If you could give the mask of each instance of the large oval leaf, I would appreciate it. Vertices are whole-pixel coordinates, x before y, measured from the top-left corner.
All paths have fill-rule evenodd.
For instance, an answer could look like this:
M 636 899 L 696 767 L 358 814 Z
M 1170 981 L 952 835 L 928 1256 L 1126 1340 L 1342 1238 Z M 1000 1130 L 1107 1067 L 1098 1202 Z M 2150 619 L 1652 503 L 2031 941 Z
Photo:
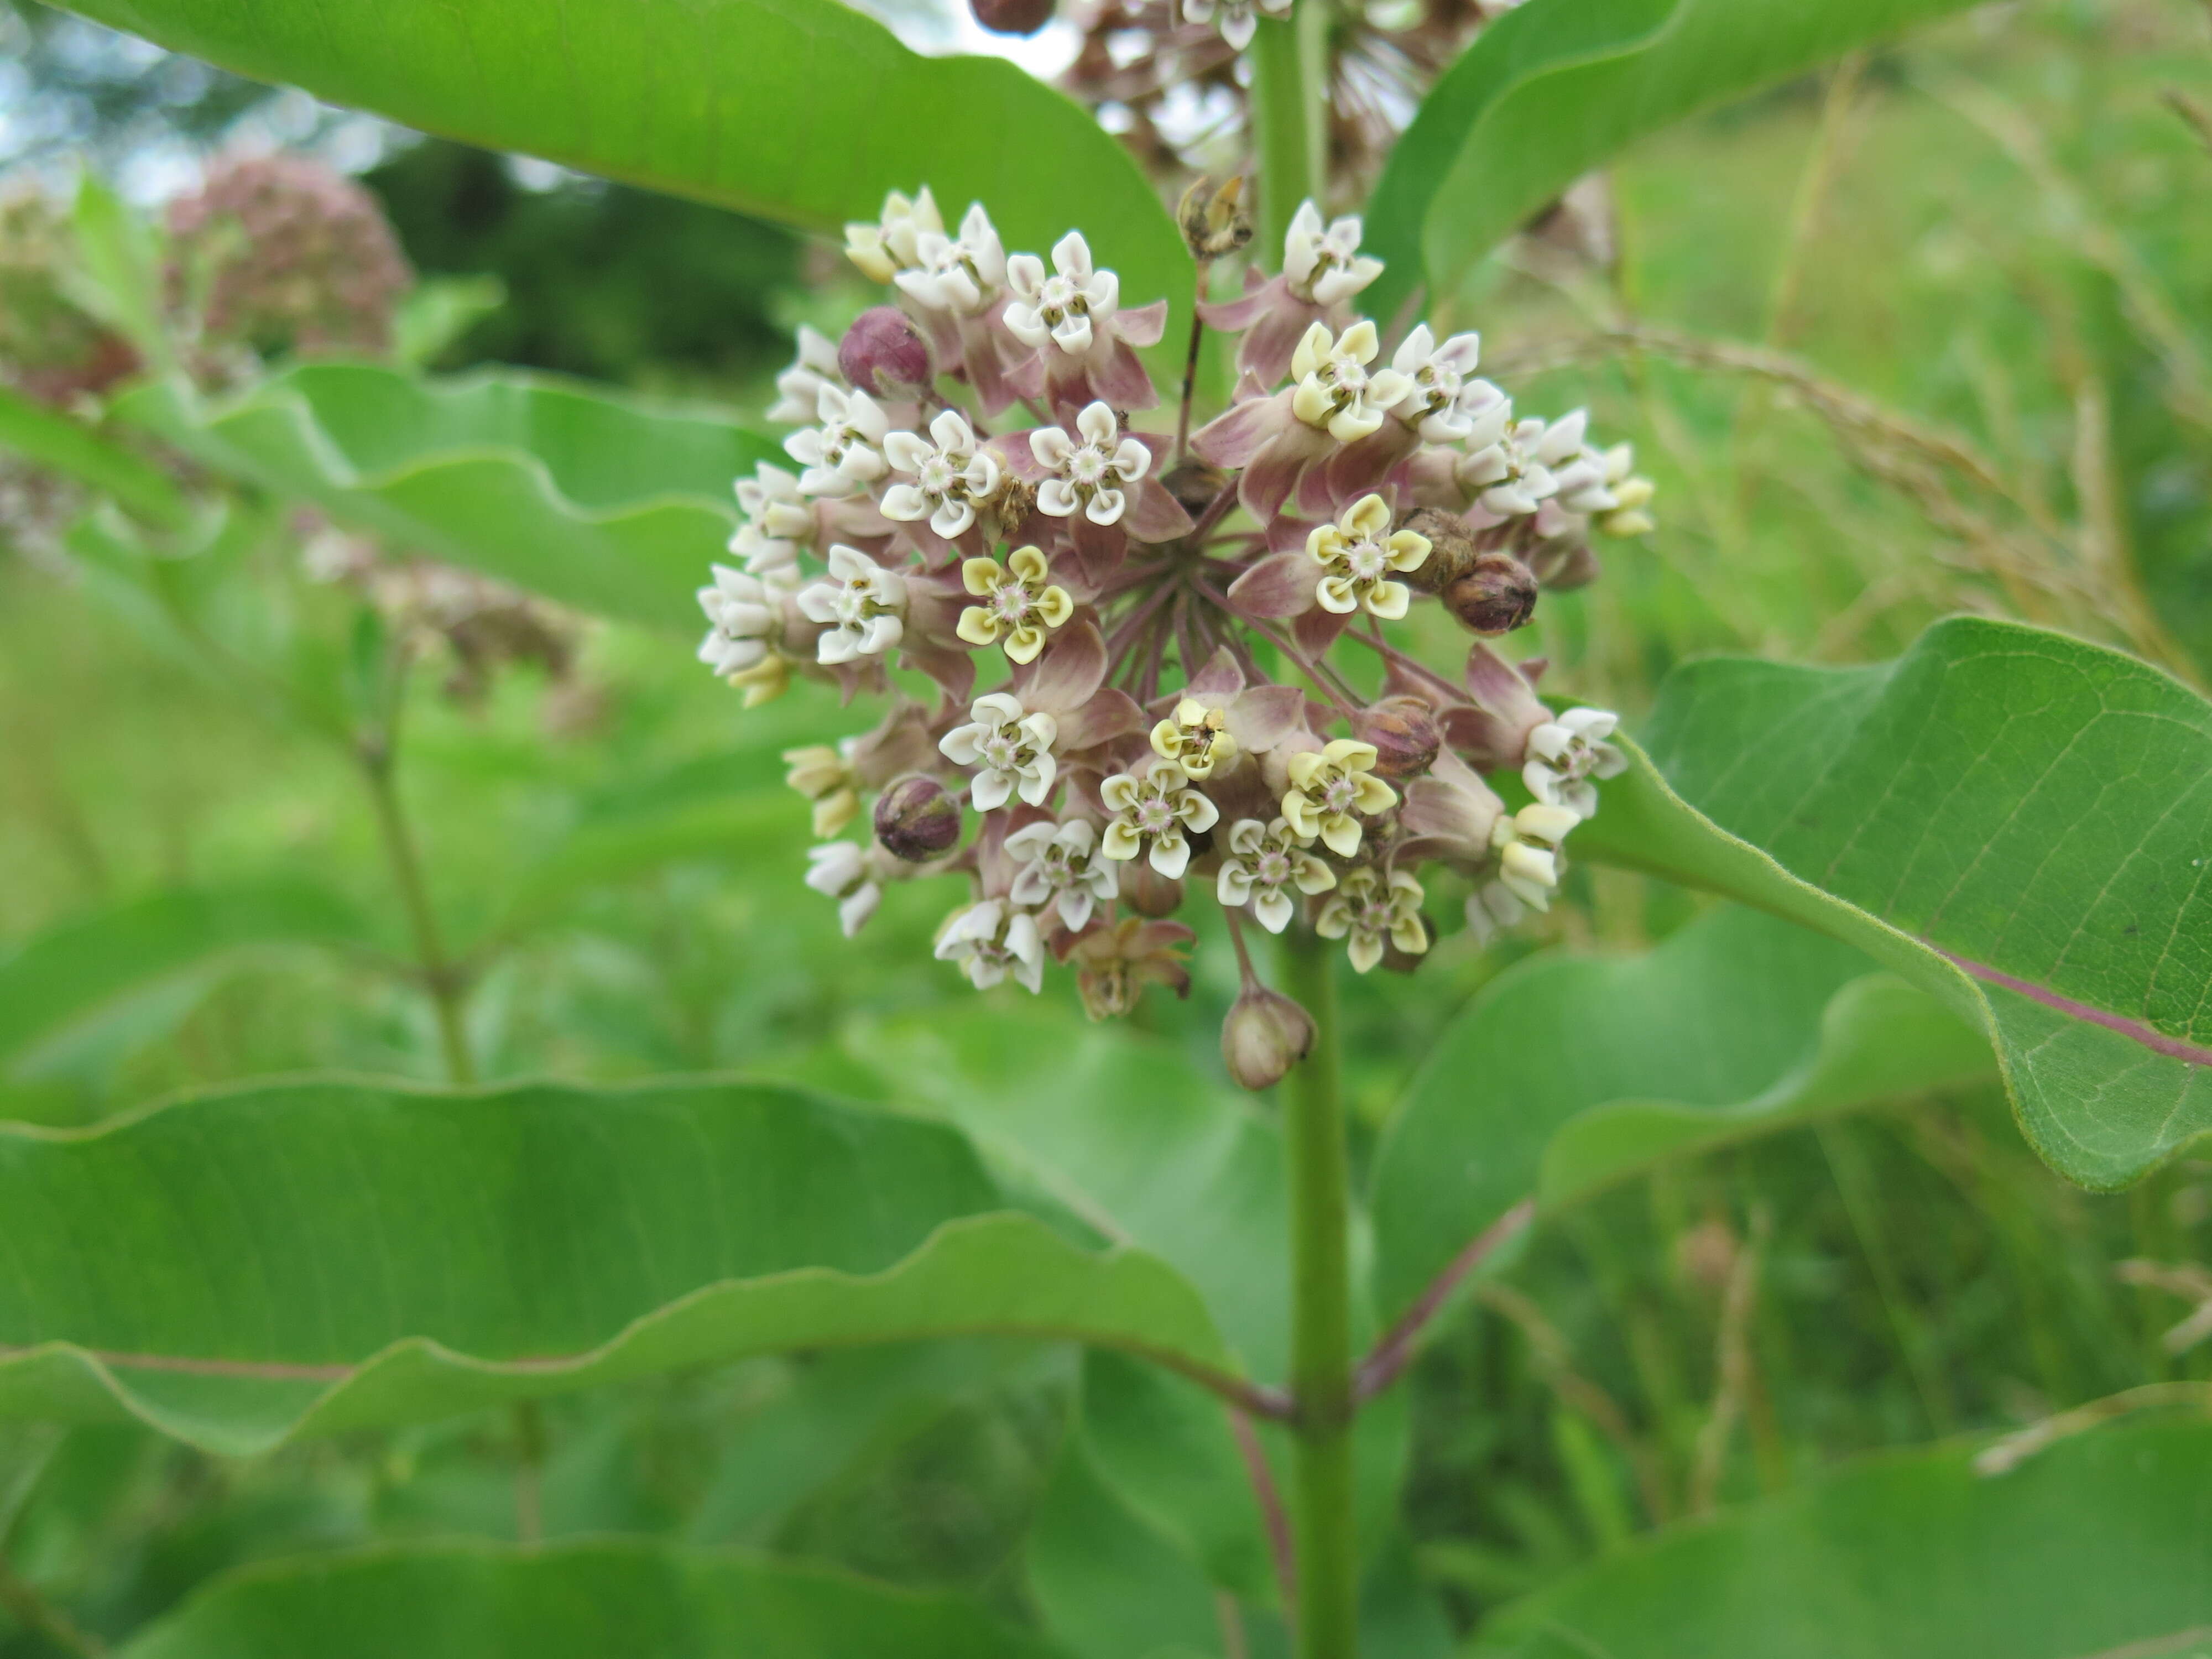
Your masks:
M 823 232 L 877 213 L 887 191 L 930 184 L 948 211 L 985 201 L 1010 246 L 1041 251 L 1079 222 L 1101 263 L 1118 269 L 1128 302 L 1188 304 L 1193 269 L 1179 234 L 1130 155 L 1077 104 L 998 58 L 924 58 L 902 46 L 880 22 L 831 0 L 322 0 L 319 4 L 242 6 L 234 0 L 76 0 L 70 9 L 257 79 L 300 85 L 322 98 L 497 150 L 521 150 L 595 173 Z
M 1643 736 L 1650 755 L 1608 787 L 1602 811 L 1576 832 L 1578 850 L 1728 894 L 1837 936 L 1941 999 L 1990 1033 L 2025 1134 L 2048 1163 L 2071 1179 L 2098 1189 L 2124 1186 L 2212 1131 L 2212 707 L 2161 672 L 2113 651 L 2019 624 L 1960 618 L 1935 626 L 1895 663 L 1836 672 L 1730 659 L 1694 664 L 1669 678 Z
M 1980 1477 L 1963 1446 L 1874 1459 L 1814 1486 L 1713 1523 L 1680 1527 L 1595 1565 L 1496 1617 L 1469 1652 L 1481 1659 L 1759 1659 L 1818 1655 L 1820 1659 L 2186 1659 L 2212 1649 L 2212 1427 L 2200 1419 L 2132 1423 L 2063 1441 L 2002 1477 Z
M 268 1085 L 182 1102 L 100 1130 L 72 1133 L 0 1127 L 0 1415 L 98 1419 L 127 1412 L 174 1436 L 222 1452 L 253 1452 L 296 1433 L 432 1417 L 496 1401 L 771 1350 L 988 1331 L 1115 1343 L 1186 1370 L 1224 1365 L 1225 1352 L 1197 1295 L 1164 1263 L 1133 1250 L 1082 1251 L 1032 1218 L 1008 1213 L 966 1141 L 954 1131 L 757 1085 L 701 1083 L 609 1091 L 533 1085 L 462 1096 L 338 1082 Z
M 151 383 L 118 400 L 116 416 L 148 428 L 220 473 L 323 508 L 338 520 L 384 535 L 402 547 L 478 570 L 584 611 L 688 629 L 699 621 L 695 595 L 735 520 L 732 481 L 781 451 L 719 415 L 663 410 L 576 384 L 503 369 L 431 380 L 367 364 L 309 364 L 283 373 L 234 398 L 204 404 L 179 381 Z
M 1011 1628 L 963 1597 L 904 1592 L 828 1569 L 731 1553 L 687 1550 L 643 1540 L 601 1540 L 529 1549 L 484 1543 L 407 1545 L 249 1567 L 216 1580 L 120 1649 L 119 1659 L 588 1659 L 621 1654 L 662 1659 L 847 1659 L 873 1653 L 908 1659 L 1046 1659 L 1054 1650 L 1034 1637 Z
M 1771 85 L 1914 23 L 1964 9 L 1976 0 L 1851 0 L 1851 3 L 1807 3 L 1802 0 L 1532 0 L 1485 31 L 1434 88 L 1392 154 L 1369 209 L 1366 246 L 1389 264 L 1366 301 L 1376 315 L 1388 317 L 1425 275 L 1437 291 L 1449 291 L 1469 265 L 1583 174 L 1635 140 L 1695 112 Z

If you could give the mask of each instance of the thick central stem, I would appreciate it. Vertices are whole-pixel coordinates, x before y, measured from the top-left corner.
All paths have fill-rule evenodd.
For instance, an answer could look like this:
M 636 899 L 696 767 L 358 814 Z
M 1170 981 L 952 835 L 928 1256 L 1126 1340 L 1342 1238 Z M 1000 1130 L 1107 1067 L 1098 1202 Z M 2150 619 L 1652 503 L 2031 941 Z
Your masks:
M 1353 1515 L 1352 1334 L 1349 1281 L 1347 1150 L 1340 1080 L 1340 1044 L 1332 953 L 1324 940 L 1296 932 L 1287 939 L 1287 990 L 1308 1011 L 1316 1028 L 1312 1049 L 1284 1082 L 1284 1124 L 1290 1194 L 1293 1285 L 1291 1388 L 1296 1402 L 1295 1435 L 1297 1659 L 1352 1659 L 1357 1650 L 1358 1557 Z
M 1260 213 L 1258 253 L 1271 266 L 1281 258 L 1285 234 L 1300 202 L 1310 197 L 1326 211 L 1327 96 L 1325 64 L 1328 0 L 1298 0 L 1291 19 L 1260 19 L 1250 51 L 1254 77 L 1251 92 L 1253 134 L 1259 175 Z

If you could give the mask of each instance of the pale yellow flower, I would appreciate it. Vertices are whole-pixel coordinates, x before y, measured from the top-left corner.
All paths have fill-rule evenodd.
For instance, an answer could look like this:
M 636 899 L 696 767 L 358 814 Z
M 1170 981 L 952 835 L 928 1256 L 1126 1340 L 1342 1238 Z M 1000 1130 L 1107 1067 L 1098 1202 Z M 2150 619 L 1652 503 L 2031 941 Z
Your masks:
M 1395 790 L 1372 773 L 1379 753 L 1373 745 L 1351 739 L 1335 739 L 1319 751 L 1304 751 L 1290 757 L 1287 765 L 1291 787 L 1282 800 L 1283 816 L 1300 838 L 1318 837 L 1340 857 L 1353 857 L 1362 842 L 1362 828 L 1355 814 L 1370 817 L 1389 810 L 1399 801 Z
M 1029 664 L 1042 652 L 1048 631 L 1064 625 L 1073 613 L 1073 600 L 1064 588 L 1050 583 L 1048 559 L 1037 547 L 1029 546 L 1014 550 L 1005 568 L 988 557 L 968 559 L 962 565 L 963 583 L 969 593 L 984 602 L 963 610 L 956 629 L 961 639 L 980 647 L 1003 642 L 1006 656 L 1016 664 Z

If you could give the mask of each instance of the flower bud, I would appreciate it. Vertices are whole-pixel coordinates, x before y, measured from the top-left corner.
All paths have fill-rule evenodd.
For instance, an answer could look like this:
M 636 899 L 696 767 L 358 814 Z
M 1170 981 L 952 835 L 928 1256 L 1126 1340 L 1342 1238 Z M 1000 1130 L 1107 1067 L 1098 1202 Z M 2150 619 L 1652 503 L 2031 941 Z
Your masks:
M 1027 35 L 1035 33 L 1051 20 L 1054 9 L 1051 0 L 970 0 L 970 9 L 977 22 L 987 30 L 1000 33 Z
M 1224 1065 L 1239 1086 L 1255 1091 L 1272 1086 L 1309 1052 L 1316 1036 L 1313 1022 L 1298 1002 L 1256 983 L 1249 983 L 1237 999 L 1222 1027 L 1221 1045 Z
M 1440 596 L 1444 605 L 1462 624 L 1478 635 L 1498 636 L 1524 626 L 1533 616 L 1540 590 L 1537 578 L 1524 564 L 1509 554 L 1495 550 L 1479 556 L 1472 568 L 1441 590 Z
M 891 782 L 878 798 L 872 817 L 877 840 L 888 852 L 904 861 L 921 863 L 950 851 L 960 839 L 962 815 L 960 805 L 935 778 L 915 773 Z
M 1184 894 L 1183 881 L 1160 875 L 1146 860 L 1139 859 L 1121 866 L 1119 879 L 1121 902 L 1139 915 L 1156 918 L 1170 916 L 1180 908 Z M 1195 854 L 1197 837 L 1194 833 L 1186 832 Z
M 930 349 L 903 313 L 894 306 L 879 306 L 863 312 L 847 331 L 838 347 L 838 366 L 853 387 L 891 401 L 911 401 L 934 385 L 934 370 Z
M 1375 747 L 1377 757 L 1371 769 L 1378 776 L 1393 784 L 1401 784 L 1427 771 L 1442 747 L 1442 737 L 1426 704 L 1410 696 L 1389 696 L 1354 714 L 1351 721 L 1354 737 Z
M 1437 593 L 1474 568 L 1480 554 L 1464 519 L 1435 507 L 1419 507 L 1401 519 L 1397 528 L 1418 533 L 1430 542 L 1431 552 L 1418 568 L 1401 574 L 1407 584 L 1425 592 Z
M 1240 204 L 1243 177 L 1234 177 L 1216 191 L 1210 178 L 1201 175 L 1186 191 L 1177 204 L 1177 219 L 1194 258 L 1204 261 L 1223 257 L 1243 247 L 1254 236 L 1254 222 Z
M 1202 514 L 1230 482 L 1226 472 L 1195 459 L 1184 460 L 1164 473 L 1160 481 L 1172 496 L 1194 519 Z

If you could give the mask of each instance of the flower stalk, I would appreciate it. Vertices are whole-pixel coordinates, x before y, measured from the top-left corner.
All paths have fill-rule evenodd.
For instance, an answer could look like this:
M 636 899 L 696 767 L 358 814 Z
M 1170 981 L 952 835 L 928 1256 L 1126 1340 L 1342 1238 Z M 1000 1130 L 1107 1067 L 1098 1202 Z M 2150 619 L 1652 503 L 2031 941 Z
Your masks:
M 1253 127 L 1260 179 L 1260 245 L 1272 251 L 1280 251 L 1293 213 L 1303 200 L 1326 201 L 1323 42 L 1327 27 L 1326 0 L 1299 0 L 1290 18 L 1260 18 L 1251 46 Z

